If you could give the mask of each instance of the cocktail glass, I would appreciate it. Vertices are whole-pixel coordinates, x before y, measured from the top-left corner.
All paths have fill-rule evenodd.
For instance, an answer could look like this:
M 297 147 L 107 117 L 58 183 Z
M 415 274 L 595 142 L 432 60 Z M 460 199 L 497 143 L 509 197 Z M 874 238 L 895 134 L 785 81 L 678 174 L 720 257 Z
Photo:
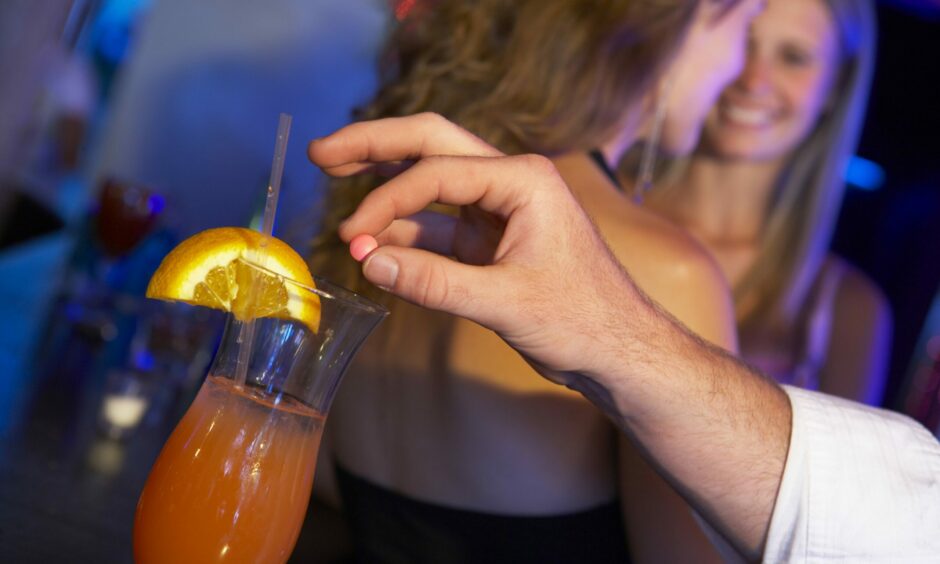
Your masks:
M 275 318 L 254 319 L 254 336 L 246 367 L 240 365 L 247 343 L 239 342 L 242 322 L 229 315 L 222 340 L 206 379 L 188 411 L 169 438 L 152 469 L 137 506 L 134 530 L 134 553 L 137 563 L 285 562 L 290 556 L 303 522 L 311 490 L 321 434 L 327 413 L 345 368 L 362 342 L 385 316 L 388 311 L 355 294 L 317 278 L 316 289 L 285 279 L 289 298 L 319 303 L 321 318 L 316 330 L 296 320 Z M 244 384 L 238 383 L 238 371 L 246 372 Z M 252 264 L 252 268 L 272 276 L 279 276 Z

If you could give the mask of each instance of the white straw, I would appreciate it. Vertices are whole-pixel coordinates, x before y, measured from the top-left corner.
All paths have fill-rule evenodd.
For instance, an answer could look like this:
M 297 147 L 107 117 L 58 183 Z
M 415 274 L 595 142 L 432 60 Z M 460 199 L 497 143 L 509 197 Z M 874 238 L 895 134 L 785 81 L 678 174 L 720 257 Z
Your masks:
M 269 237 L 273 232 L 274 223 L 282 177 L 286 151 L 292 119 L 290 114 L 280 113 L 276 144 L 267 194 L 261 232 Z
M 292 118 L 289 114 L 280 113 L 276 142 L 271 174 L 268 187 L 261 231 L 263 235 L 259 248 L 253 258 L 256 263 L 262 266 L 266 266 L 268 237 L 272 236 L 287 146 Z M 248 365 L 255 335 L 254 318 L 243 321 L 239 331 L 237 341 L 239 345 L 239 352 L 236 367 L 235 383 L 239 389 L 245 384 L 247 377 Z M 248 302 L 250 306 L 254 304 L 257 298 L 257 289 L 260 283 L 254 278 L 258 275 L 253 271 L 251 288 Z

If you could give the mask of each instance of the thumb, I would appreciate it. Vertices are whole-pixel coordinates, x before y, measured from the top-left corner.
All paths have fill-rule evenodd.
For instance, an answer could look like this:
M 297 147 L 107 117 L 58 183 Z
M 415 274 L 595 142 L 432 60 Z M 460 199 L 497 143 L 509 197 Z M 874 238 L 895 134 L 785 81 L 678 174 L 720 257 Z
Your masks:
M 495 322 L 494 313 L 500 308 L 491 295 L 494 284 L 494 272 L 485 272 L 499 267 L 481 267 L 466 265 L 428 251 L 403 247 L 383 246 L 370 253 L 363 263 L 363 274 L 369 281 L 383 289 L 405 300 L 421 306 L 454 314 L 490 326 Z

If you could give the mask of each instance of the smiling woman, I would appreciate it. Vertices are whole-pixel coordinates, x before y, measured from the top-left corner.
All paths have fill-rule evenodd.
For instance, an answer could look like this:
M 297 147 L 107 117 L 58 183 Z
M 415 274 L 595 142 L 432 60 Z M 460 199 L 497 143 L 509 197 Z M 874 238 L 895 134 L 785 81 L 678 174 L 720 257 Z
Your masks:
M 826 106 L 832 103 L 832 87 L 837 75 L 839 59 L 837 32 L 830 11 L 824 3 L 817 0 L 794 0 L 789 2 L 775 2 L 765 15 L 753 24 L 747 63 L 737 81 L 724 93 L 708 121 L 708 133 L 703 140 L 703 151 L 727 158 L 755 161 L 775 160 L 790 153 L 811 133 Z
M 752 25 L 746 64 L 740 76 L 723 94 L 709 116 L 700 145 L 678 181 L 650 194 L 651 205 L 689 229 L 713 252 L 733 286 L 743 356 L 781 381 L 876 404 L 882 395 L 891 321 L 886 301 L 870 279 L 827 251 L 844 190 L 842 174 L 857 141 L 871 77 L 875 38 L 873 6 L 870 0 L 770 0 L 766 11 Z

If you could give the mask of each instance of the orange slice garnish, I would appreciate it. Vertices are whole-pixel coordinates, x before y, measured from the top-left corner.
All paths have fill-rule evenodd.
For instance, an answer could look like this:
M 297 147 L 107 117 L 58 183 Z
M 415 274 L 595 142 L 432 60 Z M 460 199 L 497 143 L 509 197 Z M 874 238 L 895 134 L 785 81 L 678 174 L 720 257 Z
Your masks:
M 319 326 L 321 305 L 316 294 L 302 287 L 315 288 L 314 281 L 303 258 L 283 241 L 246 228 L 224 227 L 203 231 L 183 241 L 166 256 L 150 280 L 146 294 L 148 298 L 183 302 L 230 312 L 238 319 L 243 321 L 260 317 L 290 318 L 303 322 L 316 332 Z

